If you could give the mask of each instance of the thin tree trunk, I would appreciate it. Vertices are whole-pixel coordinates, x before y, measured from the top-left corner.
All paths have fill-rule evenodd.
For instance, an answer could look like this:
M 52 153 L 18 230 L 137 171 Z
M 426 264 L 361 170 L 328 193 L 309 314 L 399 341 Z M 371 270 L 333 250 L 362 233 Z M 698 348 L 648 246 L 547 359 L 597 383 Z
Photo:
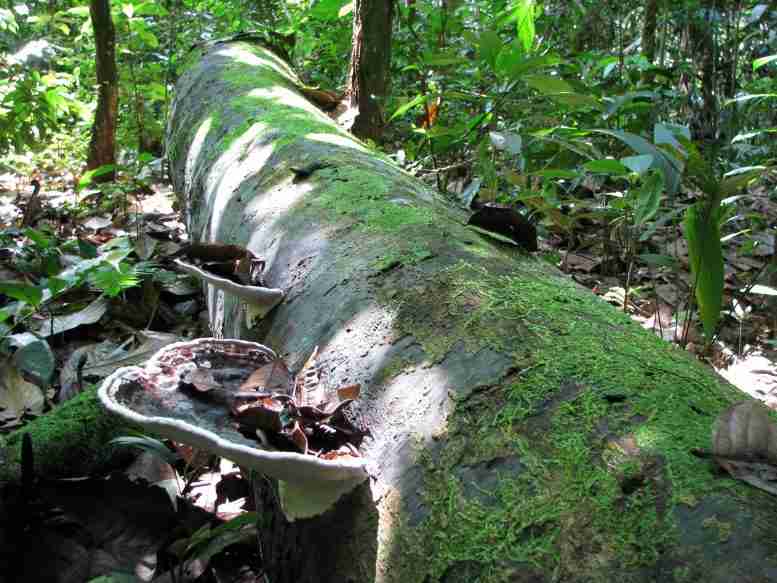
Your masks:
M 658 7 L 658 0 L 646 0 L 644 20 L 642 34 L 642 53 L 649 63 L 653 64 L 655 59 L 656 49 L 656 38 Z
M 690 35 L 694 60 L 698 65 L 701 75 L 701 102 L 695 109 L 691 125 L 692 138 L 701 144 L 707 155 L 711 155 L 710 146 L 714 149 L 717 138 L 718 118 L 718 103 L 716 93 L 716 61 L 714 37 L 711 14 L 714 0 L 705 0 L 691 19 L 690 28 Z
M 118 78 L 115 54 L 115 28 L 112 20 L 109 0 L 92 0 L 90 4 L 90 13 L 95 36 L 96 54 L 96 69 L 98 89 L 98 101 L 89 149 L 87 169 L 92 170 L 104 165 L 115 164 L 115 138 L 118 109 Z M 112 180 L 115 175 L 113 171 L 100 176 L 96 180 Z
M 358 137 L 378 140 L 382 133 L 384 122 L 381 102 L 385 98 L 389 72 L 394 0 L 355 0 L 353 11 L 353 41 L 347 93 L 351 118 L 349 130 Z

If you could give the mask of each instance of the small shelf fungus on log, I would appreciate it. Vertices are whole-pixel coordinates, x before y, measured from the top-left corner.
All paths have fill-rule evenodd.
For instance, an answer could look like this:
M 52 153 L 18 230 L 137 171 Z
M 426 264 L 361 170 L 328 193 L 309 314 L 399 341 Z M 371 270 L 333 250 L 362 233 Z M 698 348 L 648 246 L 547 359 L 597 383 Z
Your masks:
M 229 459 L 245 468 L 278 480 L 282 508 L 288 519 L 308 518 L 323 513 L 341 497 L 367 478 L 366 461 L 356 449 L 365 433 L 344 412 L 358 394 L 358 387 L 346 387 L 333 391 L 324 391 L 318 382 L 314 354 L 295 379 L 272 350 L 260 344 L 245 341 L 202 338 L 196 340 L 168 345 L 153 356 L 143 368 L 133 366 L 119 369 L 104 381 L 99 390 L 99 400 L 106 409 L 147 432 L 200 448 Z
M 285 294 L 281 289 L 265 287 L 263 276 L 265 261 L 255 255 L 249 250 L 236 245 L 195 243 L 183 248 L 174 260 L 175 265 L 181 270 L 216 288 L 239 297 L 245 302 L 248 328 L 253 327 L 254 322 L 263 318 L 283 300 Z

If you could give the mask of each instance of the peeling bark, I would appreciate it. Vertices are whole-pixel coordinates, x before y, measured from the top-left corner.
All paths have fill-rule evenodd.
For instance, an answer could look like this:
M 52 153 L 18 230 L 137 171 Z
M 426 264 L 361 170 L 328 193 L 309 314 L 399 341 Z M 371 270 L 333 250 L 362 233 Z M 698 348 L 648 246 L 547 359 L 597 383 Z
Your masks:
M 249 328 L 239 299 L 207 288 L 213 332 L 262 342 L 284 356 L 291 370 L 299 370 L 315 347 L 326 388 L 359 382 L 363 389 L 355 411 L 371 430 L 360 451 L 368 458 L 371 480 L 318 517 L 289 523 L 277 508 L 278 484 L 256 477 L 254 483 L 261 509 L 260 544 L 271 581 L 400 581 L 404 583 L 446 581 L 611 581 L 638 582 L 704 580 L 710 583 L 777 577 L 767 541 L 777 538 L 774 500 L 712 473 L 709 462 L 691 456 L 690 449 L 708 445 L 713 421 L 720 411 L 745 397 L 679 349 L 667 345 L 543 261 L 467 228 L 467 215 L 335 125 L 299 93 L 300 81 L 277 56 L 247 43 L 225 43 L 193 56 L 178 84 L 167 136 L 174 188 L 184 198 L 191 240 L 242 245 L 266 259 L 266 285 L 286 291 L 286 299 L 256 327 Z

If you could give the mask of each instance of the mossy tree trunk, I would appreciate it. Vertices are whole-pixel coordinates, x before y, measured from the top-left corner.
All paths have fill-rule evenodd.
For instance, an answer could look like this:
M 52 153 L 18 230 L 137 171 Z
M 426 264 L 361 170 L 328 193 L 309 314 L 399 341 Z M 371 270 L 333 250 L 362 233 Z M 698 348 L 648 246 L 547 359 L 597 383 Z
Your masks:
M 380 154 L 342 131 L 297 91 L 298 80 L 285 63 L 266 50 L 244 43 L 219 43 L 191 55 L 187 71 L 179 81 L 168 133 L 168 149 L 175 188 L 185 200 L 193 240 L 243 244 L 267 260 L 267 285 L 285 289 L 288 297 L 264 320 L 250 328 L 243 305 L 211 288 L 207 292 L 213 334 L 259 340 L 283 355 L 292 370 L 298 370 L 318 345 L 322 375 L 329 388 L 357 382 L 363 386 L 357 411 L 373 433 L 361 447 L 370 464 L 371 479 L 322 516 L 289 524 L 275 507 L 274 484 L 255 480 L 263 511 L 261 539 L 273 581 L 381 581 L 704 581 L 765 580 L 777 576 L 770 541 L 777 540 L 773 499 L 715 473 L 709 462 L 690 455 L 691 448 L 707 446 L 714 417 L 743 396 L 685 353 L 666 344 L 538 258 L 469 230 L 466 216 Z M 317 576 L 298 564 L 315 562 L 315 556 L 329 565 Z

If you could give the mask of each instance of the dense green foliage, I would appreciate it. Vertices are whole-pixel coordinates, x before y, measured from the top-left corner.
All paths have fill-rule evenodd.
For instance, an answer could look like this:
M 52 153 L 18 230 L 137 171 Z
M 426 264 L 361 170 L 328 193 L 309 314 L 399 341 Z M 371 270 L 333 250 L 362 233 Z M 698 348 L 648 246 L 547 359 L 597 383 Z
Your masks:
M 704 0 L 621 2 L 510 0 L 405 0 L 396 4 L 389 94 L 381 97 L 388 128 L 383 146 L 406 169 L 430 179 L 457 204 L 493 201 L 516 206 L 539 222 L 541 236 L 561 238 L 569 249 L 579 242 L 581 227 L 602 232 L 598 244 L 614 272 L 631 272 L 636 261 L 654 266 L 671 264 L 672 257 L 648 241 L 656 230 L 684 218 L 696 277 L 695 293 L 708 336 L 715 330 L 722 301 L 720 234 L 740 233 L 740 251 L 748 253 L 756 243 L 747 237 L 770 227 L 764 215 L 739 213 L 729 202 L 753 181 L 766 179 L 775 154 L 773 105 L 777 93 L 775 24 L 777 11 L 762 2 L 723 4 Z M 343 0 L 277 0 L 255 3 L 192 0 L 184 2 L 113 2 L 120 82 L 119 156 L 126 166 L 163 154 L 162 136 L 172 88 L 190 46 L 205 40 L 246 30 L 259 31 L 276 51 L 288 58 L 310 86 L 343 90 L 351 47 L 351 4 Z M 0 9 L 0 157 L 0 163 L 24 171 L 70 168 L 77 174 L 83 162 L 94 106 L 94 47 L 88 5 L 35 3 Z M 697 250 L 715 248 L 711 256 Z

